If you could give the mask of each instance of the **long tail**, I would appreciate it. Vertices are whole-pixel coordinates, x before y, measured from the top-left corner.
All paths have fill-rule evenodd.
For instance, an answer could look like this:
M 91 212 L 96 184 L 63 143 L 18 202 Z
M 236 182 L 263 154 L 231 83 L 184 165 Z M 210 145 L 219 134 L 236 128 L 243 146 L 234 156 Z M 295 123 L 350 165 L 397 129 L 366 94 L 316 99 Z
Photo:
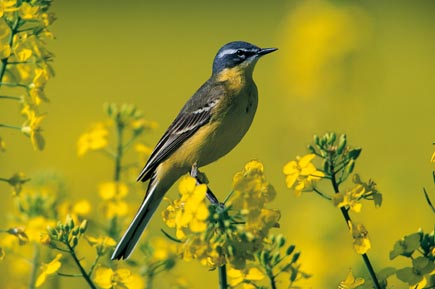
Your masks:
M 112 260 L 119 259 L 127 259 L 132 253 L 145 229 L 162 200 L 167 188 L 162 188 L 156 184 L 151 179 L 147 194 L 144 200 L 130 225 L 117 245 L 114 252 L 111 257 Z

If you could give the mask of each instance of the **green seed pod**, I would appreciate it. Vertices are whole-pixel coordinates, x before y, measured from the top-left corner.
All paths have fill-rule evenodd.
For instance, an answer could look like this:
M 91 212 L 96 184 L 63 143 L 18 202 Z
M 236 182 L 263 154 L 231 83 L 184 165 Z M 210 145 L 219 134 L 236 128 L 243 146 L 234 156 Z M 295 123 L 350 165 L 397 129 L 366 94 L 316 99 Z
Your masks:
M 311 153 L 315 154 L 316 152 L 315 148 L 314 148 L 311 144 L 307 146 L 308 151 Z
M 330 132 L 332 133 L 329 133 L 327 142 L 329 145 L 333 145 L 336 140 L 336 136 L 335 132 Z
M 355 163 L 354 159 L 351 159 L 348 163 L 344 168 L 344 176 L 348 176 L 352 173 L 354 169 Z
M 76 247 L 78 243 L 78 238 L 75 236 L 74 235 L 71 239 L 70 244 L 72 248 Z
M 286 255 L 291 255 L 293 252 L 295 248 L 295 245 L 291 245 L 287 248 L 286 253 Z
M 361 148 L 355 148 L 351 150 L 348 153 L 348 157 L 354 160 L 356 160 L 359 156 L 362 150 Z
M 74 227 L 71 232 L 72 235 L 77 236 L 79 233 L 79 227 Z
M 67 215 L 66 218 L 66 223 L 65 221 L 66 227 L 70 230 L 72 230 L 73 229 L 75 225 L 73 220 L 70 215 Z
M 87 229 L 88 221 L 86 219 L 82 221 L 79 227 L 79 231 L 82 235 Z
M 340 135 L 340 136 L 337 148 L 337 152 L 338 154 L 342 154 L 345 148 L 347 143 L 347 139 L 346 134 L 344 134 Z
M 48 227 L 46 228 L 48 233 L 49 233 L 50 237 L 57 237 L 58 233 L 55 229 L 50 226 L 46 226 Z
M 284 236 L 282 235 L 278 235 L 276 238 L 276 242 L 279 248 L 282 248 L 285 244 L 286 241 Z
M 290 277 L 290 281 L 292 282 L 296 281 L 297 276 L 298 274 L 298 270 L 294 268 L 292 268 Z
M 300 252 L 296 252 L 293 256 L 291 263 L 293 263 L 297 262 L 297 261 L 299 258 L 301 253 Z
M 314 144 L 315 143 L 318 147 L 320 144 L 320 140 L 318 135 L 316 133 L 313 137 Z

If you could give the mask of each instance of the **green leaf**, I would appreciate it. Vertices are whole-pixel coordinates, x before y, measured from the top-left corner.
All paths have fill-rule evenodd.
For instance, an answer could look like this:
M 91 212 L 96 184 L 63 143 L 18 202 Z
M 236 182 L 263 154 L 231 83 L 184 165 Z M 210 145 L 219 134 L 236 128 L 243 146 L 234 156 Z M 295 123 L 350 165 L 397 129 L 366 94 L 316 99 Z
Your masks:
M 414 251 L 420 247 L 421 233 L 415 233 L 404 237 L 403 239 L 396 242 L 393 249 L 390 253 L 390 259 L 393 259 L 400 255 L 407 257 L 410 257 Z
M 342 154 L 347 143 L 347 138 L 345 134 L 341 134 L 343 135 L 340 135 L 337 148 L 337 152 L 338 154 Z
M 423 275 L 427 274 L 435 270 L 435 264 L 431 261 L 425 257 L 421 256 L 420 256 L 413 260 L 413 265 L 414 271 L 418 272 L 418 274 Z
M 419 275 L 414 272 L 413 268 L 408 267 L 401 269 L 397 270 L 396 275 L 398 279 L 409 284 L 411 286 L 412 286 L 420 282 L 423 278 L 423 276 L 421 275 Z
M 355 148 L 351 150 L 348 153 L 349 158 L 354 159 L 352 160 L 356 160 L 359 156 L 361 153 L 362 149 L 360 148 Z
M 377 192 L 376 190 L 373 194 L 373 200 L 376 207 L 380 207 L 382 203 L 383 197 L 382 199 L 382 194 Z
M 396 272 L 398 270 L 393 267 L 386 267 L 381 270 L 376 274 L 379 280 L 385 280 L 390 276 L 396 273 Z

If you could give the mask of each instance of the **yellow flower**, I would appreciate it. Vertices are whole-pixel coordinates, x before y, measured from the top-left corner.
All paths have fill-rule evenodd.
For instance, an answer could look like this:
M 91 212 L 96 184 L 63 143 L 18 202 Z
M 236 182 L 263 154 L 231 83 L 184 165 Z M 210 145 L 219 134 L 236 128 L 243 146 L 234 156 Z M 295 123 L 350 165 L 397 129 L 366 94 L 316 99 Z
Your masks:
M 72 209 L 72 213 L 80 216 L 84 216 L 88 215 L 91 209 L 91 205 L 89 201 L 87 200 L 80 200 L 73 205 Z
M 77 145 L 78 151 L 78 156 L 82 156 L 86 153 L 91 150 L 100 150 L 104 148 L 108 145 L 107 137 L 109 133 L 105 124 L 101 122 L 92 125 L 92 127 L 85 133 L 81 135 L 79 139 Z
M 120 268 L 114 271 L 110 268 L 101 266 L 96 269 L 95 273 L 94 282 L 100 287 L 104 289 L 125 289 L 123 288 L 132 289 L 139 289 L 144 288 L 145 285 L 143 280 L 140 276 L 133 274 L 127 269 Z
M 286 183 L 287 187 L 295 191 L 296 196 L 300 196 L 303 190 L 309 188 L 314 182 L 319 180 L 325 176 L 323 172 L 319 171 L 311 161 L 315 158 L 315 154 L 308 154 L 304 156 L 296 158 L 296 161 L 291 161 L 284 166 L 283 171 L 286 176 Z
M 37 278 L 35 284 L 36 287 L 40 287 L 46 280 L 47 276 L 56 273 L 60 268 L 62 264 L 60 261 L 61 257 L 62 259 L 62 254 L 57 254 L 55 258 L 49 263 L 47 264 L 43 264 L 41 267 L 41 272 L 39 276 Z
M 106 252 L 108 248 L 112 248 L 116 246 L 116 241 L 111 238 L 107 236 L 101 236 L 97 238 L 90 236 L 86 236 L 86 238 L 88 242 L 91 246 L 96 248 L 97 252 L 99 255 L 103 255 Z
M 100 197 L 104 200 L 121 199 L 123 199 L 128 193 L 128 187 L 125 183 L 121 182 L 117 182 L 107 181 L 109 182 L 104 182 L 100 184 L 98 189 Z
M 168 242 L 168 240 L 164 238 L 160 237 L 156 237 L 151 240 L 151 246 L 153 250 L 152 259 L 155 261 L 161 261 L 170 259 L 176 256 L 177 254 L 177 248 L 174 242 Z
M 33 19 L 37 17 L 37 14 L 39 10 L 39 6 L 31 6 L 29 3 L 25 2 L 20 6 L 19 13 L 21 18 L 25 20 Z
M 129 207 L 127 203 L 125 201 L 119 200 L 114 200 L 112 201 L 108 201 L 104 203 L 104 208 L 105 216 L 107 219 L 111 219 L 116 216 L 116 217 L 120 217 L 125 216 L 127 215 L 129 211 Z
M 235 269 L 231 267 L 227 270 L 227 274 L 229 278 L 229 285 L 233 288 L 243 283 L 243 287 L 246 289 L 250 289 L 259 288 L 251 284 L 251 282 L 261 281 L 265 278 L 265 274 L 262 271 L 255 267 L 246 268 L 241 270 Z
M 347 5 L 340 5 L 332 1 L 318 0 L 320 1 L 302 1 L 291 10 L 285 25 L 283 49 L 288 52 L 283 57 L 282 68 L 286 83 L 293 83 L 288 88 L 290 94 L 305 97 L 313 97 L 334 91 L 340 83 L 345 82 L 346 72 L 346 62 L 349 56 L 358 52 L 371 33 L 372 22 L 365 11 L 352 2 Z M 304 42 L 303 46 L 299 45 Z
M 209 211 L 205 201 L 206 193 L 207 189 L 206 185 L 197 185 L 195 179 L 189 176 L 186 176 L 181 179 L 179 186 L 179 191 L 181 195 L 181 198 L 171 203 L 163 213 L 163 218 L 166 224 L 170 227 L 176 227 L 176 236 L 179 240 L 185 238 L 187 229 L 194 233 L 204 232 L 207 227 L 206 221 L 209 215 Z
M 19 245 L 23 245 L 28 243 L 29 242 L 29 238 L 24 229 L 24 227 L 13 227 L 15 228 L 11 228 L 6 232 L 18 238 L 19 244 Z
M 15 7 L 16 3 L 16 0 L 2 0 L 0 3 L 0 17 L 3 17 L 4 13 L 11 12 L 18 10 L 19 9 Z
M 348 208 L 353 211 L 357 213 L 361 211 L 362 206 L 361 199 L 366 192 L 364 187 L 362 185 L 358 184 L 349 191 L 347 191 L 344 193 L 338 193 L 333 195 L 333 202 L 335 206 L 339 208 L 344 207 Z
M 151 154 L 152 152 L 152 148 L 142 143 L 137 143 L 134 147 L 135 151 L 139 154 L 141 160 L 146 161 Z
M 353 246 L 356 252 L 361 255 L 367 253 L 367 251 L 371 248 L 371 244 L 369 239 L 368 238 L 368 232 L 364 226 L 365 225 L 359 224 L 355 225 L 355 224 L 349 222 L 348 226 L 349 226 L 353 239 Z
M 11 52 L 11 48 L 9 44 L 1 44 L 0 42 L 0 59 L 8 58 L 10 56 Z
M 353 275 L 352 270 L 349 270 L 349 272 L 345 280 L 341 281 L 339 287 L 339 289 L 352 289 L 356 288 L 365 283 L 365 280 L 362 278 L 355 278 Z
M 24 173 L 20 172 L 18 172 L 11 176 L 7 181 L 10 186 L 12 186 L 14 195 L 18 195 L 21 192 L 23 184 L 29 181 L 30 179 L 26 177 Z
M 243 193 L 242 199 L 234 198 L 230 201 L 230 205 L 238 209 L 252 209 L 254 203 L 261 203 L 260 207 L 262 207 L 264 203 L 272 201 L 276 197 L 276 192 L 273 187 L 266 179 L 264 172 L 264 167 L 261 162 L 254 160 L 249 162 L 244 166 L 243 170 L 236 173 L 233 178 L 233 185 L 234 191 Z
M 6 150 L 6 144 L 2 137 L 0 137 L 0 152 L 5 152 Z
M 41 235 L 46 232 L 46 228 L 49 226 L 53 227 L 55 226 L 55 222 L 56 221 L 47 219 L 41 216 L 35 216 L 37 217 L 32 217 L 28 222 L 25 229 L 30 241 L 36 242 L 40 242 L 41 240 Z
M 33 111 L 30 111 L 28 115 L 28 119 L 23 125 L 21 129 L 21 130 L 25 135 L 30 137 L 31 141 L 32 144 L 35 150 L 43 150 L 45 145 L 45 141 L 41 133 L 42 132 L 42 128 L 40 126 L 41 121 L 45 118 L 46 115 L 37 115 L 37 113 Z

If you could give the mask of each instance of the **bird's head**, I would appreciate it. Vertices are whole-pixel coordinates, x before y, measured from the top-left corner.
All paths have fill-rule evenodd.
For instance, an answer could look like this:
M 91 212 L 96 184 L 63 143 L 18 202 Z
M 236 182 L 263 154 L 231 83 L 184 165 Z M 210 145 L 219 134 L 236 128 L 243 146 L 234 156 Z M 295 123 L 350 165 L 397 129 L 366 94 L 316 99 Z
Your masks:
M 258 59 L 262 56 L 277 50 L 277 48 L 261 48 L 249 43 L 241 41 L 235 41 L 224 45 L 222 48 L 220 48 L 214 59 L 213 66 L 213 74 L 217 74 L 221 72 L 226 69 L 230 69 L 237 68 L 238 70 L 246 72 L 252 74 L 253 69 Z

